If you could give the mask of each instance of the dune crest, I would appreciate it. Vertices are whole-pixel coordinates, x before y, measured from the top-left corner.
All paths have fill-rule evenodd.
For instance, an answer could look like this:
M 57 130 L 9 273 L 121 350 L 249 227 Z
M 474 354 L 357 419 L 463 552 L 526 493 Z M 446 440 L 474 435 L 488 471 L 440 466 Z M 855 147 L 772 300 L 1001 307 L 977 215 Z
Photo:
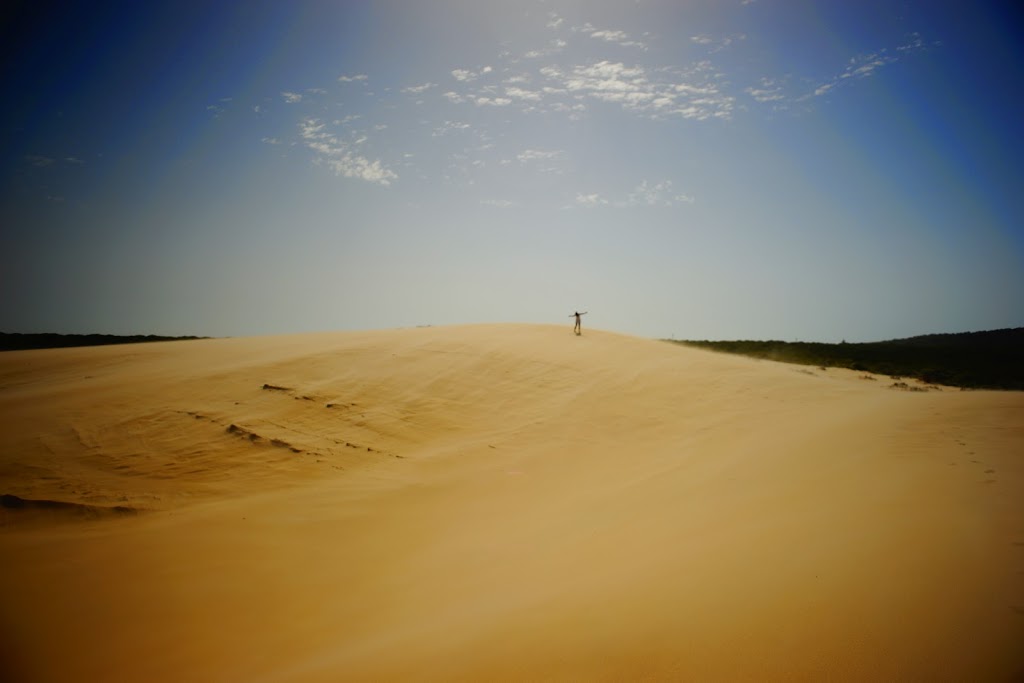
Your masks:
M 1024 672 L 1024 592 L 1018 579 L 1024 568 L 1024 394 L 1006 392 L 896 391 L 851 371 L 811 369 L 735 357 L 594 330 L 540 325 L 473 325 L 4 353 L 0 358 L 0 492 L 5 492 L 0 542 L 3 600 L 0 634 L 9 671 L 26 681 L 245 680 L 249 681 L 464 680 L 1006 679 Z

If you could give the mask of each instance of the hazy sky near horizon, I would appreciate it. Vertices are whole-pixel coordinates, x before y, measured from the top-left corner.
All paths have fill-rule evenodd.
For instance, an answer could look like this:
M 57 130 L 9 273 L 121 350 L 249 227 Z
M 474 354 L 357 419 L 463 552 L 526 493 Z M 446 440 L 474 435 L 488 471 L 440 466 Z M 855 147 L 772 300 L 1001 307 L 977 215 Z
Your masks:
M 1006 3 L 899 0 L 638 0 L 631 2 L 398 0 L 378 2 L 17 2 L 1 11 L 4 97 L 0 154 L 0 331 L 242 335 L 508 321 L 570 323 L 569 313 L 588 310 L 584 325 L 651 337 L 857 341 L 1024 325 L 1024 144 L 1021 23 Z

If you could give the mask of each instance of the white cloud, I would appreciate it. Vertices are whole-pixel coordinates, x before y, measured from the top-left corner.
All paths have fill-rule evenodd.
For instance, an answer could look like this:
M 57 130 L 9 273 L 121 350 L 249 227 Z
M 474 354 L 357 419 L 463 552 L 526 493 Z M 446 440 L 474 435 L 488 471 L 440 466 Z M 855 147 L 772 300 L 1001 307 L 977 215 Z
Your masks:
M 319 95 L 327 94 L 327 90 L 323 88 L 316 87 L 312 88 L 308 88 L 306 91 L 307 93 Z
M 365 81 L 368 80 L 368 76 L 365 74 L 360 74 L 352 76 L 343 75 L 338 78 L 338 82 L 345 83 L 361 81 Z
M 585 207 L 593 207 L 605 205 L 609 204 L 608 200 L 602 197 L 597 193 L 584 194 L 578 193 L 575 200 L 576 204 Z
M 427 82 L 420 85 L 412 86 L 407 87 L 402 89 L 402 92 L 414 94 L 420 94 L 436 86 L 436 84 L 431 82 Z
M 477 97 L 474 103 L 478 106 L 507 106 L 511 104 L 512 100 L 508 98 L 498 97 Z
M 649 85 L 643 67 L 628 67 L 621 63 L 603 61 L 592 65 L 574 67 L 570 75 L 565 78 L 563 82 L 569 91 L 584 92 L 599 99 L 610 101 L 622 101 L 627 93 L 649 94 L 647 89 Z
M 451 75 L 457 80 L 461 82 L 470 82 L 475 80 L 481 76 L 492 72 L 493 68 L 490 66 L 484 66 L 483 68 L 476 72 L 464 69 L 456 69 L 451 71 Z
M 542 94 L 540 92 L 527 90 L 514 86 L 505 88 L 505 94 L 510 98 L 534 102 L 538 101 L 542 98 Z
M 301 94 L 293 92 L 287 91 L 282 91 L 281 95 L 285 102 L 290 104 L 299 102 L 304 98 Z
M 700 62 L 684 72 L 661 69 L 654 79 L 642 66 L 628 66 L 620 62 L 601 61 L 593 64 L 572 67 L 568 74 L 552 66 L 539 69 L 542 75 L 577 98 L 586 97 L 600 101 L 618 104 L 624 108 L 656 117 L 676 116 L 700 120 L 730 117 L 734 98 L 722 92 L 715 83 L 719 76 L 707 62 Z
M 564 19 L 555 12 L 551 12 L 548 16 L 549 16 L 549 20 L 546 25 L 547 28 L 552 29 L 557 29 L 564 23 Z
M 278 145 L 282 143 L 278 138 L 272 137 L 264 137 L 260 140 L 265 144 Z
M 360 179 L 387 186 L 394 180 L 398 180 L 398 175 L 381 164 L 379 160 L 372 161 L 357 153 L 353 152 L 349 144 L 342 141 L 336 136 L 325 130 L 325 125 L 316 119 L 308 118 L 299 124 L 300 134 L 306 146 L 316 153 L 314 161 L 331 169 L 336 175 Z M 366 141 L 365 135 L 353 144 L 360 144 Z

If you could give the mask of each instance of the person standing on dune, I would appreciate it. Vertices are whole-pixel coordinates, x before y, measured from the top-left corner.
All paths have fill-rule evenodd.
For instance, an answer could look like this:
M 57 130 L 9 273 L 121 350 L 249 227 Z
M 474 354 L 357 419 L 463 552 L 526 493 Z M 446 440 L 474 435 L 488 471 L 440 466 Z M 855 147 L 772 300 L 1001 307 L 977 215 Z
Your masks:
M 574 312 L 574 314 L 568 317 L 575 317 L 575 321 L 574 332 L 577 336 L 581 335 L 581 316 L 586 314 L 588 312 Z

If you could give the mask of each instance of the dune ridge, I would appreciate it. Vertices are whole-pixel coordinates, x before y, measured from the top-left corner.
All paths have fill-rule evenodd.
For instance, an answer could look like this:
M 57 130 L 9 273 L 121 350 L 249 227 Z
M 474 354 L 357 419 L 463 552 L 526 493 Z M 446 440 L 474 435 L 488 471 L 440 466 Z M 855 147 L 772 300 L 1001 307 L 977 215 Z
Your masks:
M 0 490 L 21 501 L 51 501 L 68 511 L 137 510 L 135 515 L 39 515 L 5 505 L 0 551 L 18 561 L 1 563 L 3 658 L 18 680 L 334 681 L 339 680 L 715 680 L 1009 679 L 1024 672 L 1024 464 L 1024 395 L 1011 392 L 897 391 L 854 371 L 799 368 L 592 330 L 576 338 L 568 327 L 509 324 L 151 343 L 146 345 L 7 352 L 0 359 Z

